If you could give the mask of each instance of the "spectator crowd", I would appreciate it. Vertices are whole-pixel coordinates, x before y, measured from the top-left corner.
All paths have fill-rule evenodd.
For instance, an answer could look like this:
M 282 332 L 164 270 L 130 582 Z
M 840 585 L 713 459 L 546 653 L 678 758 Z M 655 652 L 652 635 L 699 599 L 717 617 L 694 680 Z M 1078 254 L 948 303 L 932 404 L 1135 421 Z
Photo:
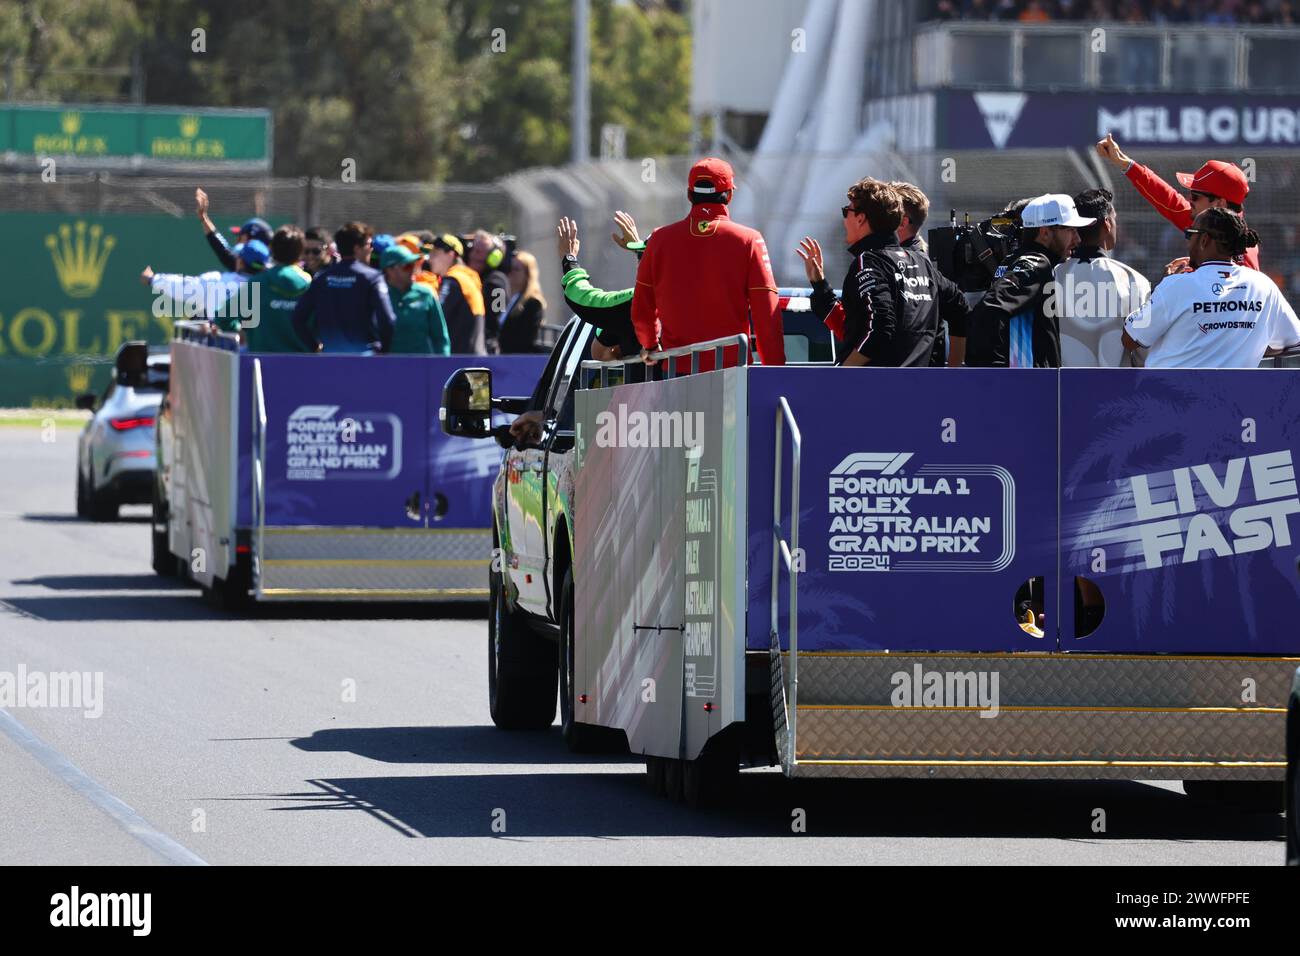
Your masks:
M 1208 25 L 1295 25 L 1300 19 L 1293 0 L 936 0 L 931 4 L 928 19 L 949 20 L 1016 21 L 1024 23 L 1071 21 Z
M 209 245 L 223 268 L 192 277 L 144 269 L 140 278 L 159 298 L 154 310 L 209 320 L 223 331 L 239 334 L 251 352 L 326 352 L 368 354 L 496 354 L 547 351 L 539 341 L 547 310 L 534 255 L 515 248 L 514 238 L 480 229 L 466 235 L 418 230 L 377 234 L 366 222 L 348 222 L 331 233 L 318 225 L 305 230 L 288 223 L 273 230 L 263 218 L 252 218 L 233 230 L 238 241 L 233 247 L 210 218 L 208 195 L 200 188 L 195 193 L 196 212 Z M 195 309 L 182 311 L 187 303 L 199 303 Z

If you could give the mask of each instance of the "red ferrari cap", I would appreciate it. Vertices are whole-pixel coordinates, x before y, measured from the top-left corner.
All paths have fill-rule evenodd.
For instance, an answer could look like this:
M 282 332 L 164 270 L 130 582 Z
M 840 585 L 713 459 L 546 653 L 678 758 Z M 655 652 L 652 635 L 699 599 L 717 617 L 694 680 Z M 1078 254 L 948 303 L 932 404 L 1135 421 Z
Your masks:
M 1241 205 L 1249 191 L 1248 181 L 1243 171 L 1235 165 L 1221 161 L 1208 161 L 1193 174 L 1181 172 L 1176 173 L 1176 178 L 1185 188 L 1215 196 L 1236 204 Z
M 691 169 L 688 178 L 688 188 L 692 191 L 706 195 L 731 191 L 734 187 L 734 173 L 729 163 L 719 158 L 710 157 L 699 160 Z

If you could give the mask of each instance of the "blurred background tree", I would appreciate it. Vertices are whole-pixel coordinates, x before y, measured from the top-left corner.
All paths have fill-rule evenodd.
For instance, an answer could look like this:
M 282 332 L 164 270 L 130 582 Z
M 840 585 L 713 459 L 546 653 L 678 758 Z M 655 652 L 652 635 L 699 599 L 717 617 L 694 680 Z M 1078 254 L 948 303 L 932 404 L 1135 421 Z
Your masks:
M 245 0 L 11 0 L 0 4 L 0 63 L 6 98 L 16 101 L 137 102 L 161 105 L 270 108 L 275 117 L 275 175 L 337 177 L 343 158 L 355 159 L 359 179 L 483 182 L 529 166 L 565 164 L 570 152 L 572 0 L 316 0 L 302 5 Z M 689 148 L 690 23 L 680 4 L 654 0 L 592 0 L 591 39 L 592 143 L 607 122 L 626 126 L 628 155 L 677 154 Z

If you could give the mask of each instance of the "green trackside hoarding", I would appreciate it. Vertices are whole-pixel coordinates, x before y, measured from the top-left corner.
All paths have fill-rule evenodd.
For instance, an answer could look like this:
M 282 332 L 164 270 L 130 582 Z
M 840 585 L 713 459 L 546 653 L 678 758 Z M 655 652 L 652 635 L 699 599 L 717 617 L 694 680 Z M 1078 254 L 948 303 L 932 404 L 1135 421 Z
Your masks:
M 171 319 L 153 315 L 154 295 L 138 278 L 147 264 L 156 271 L 196 274 L 221 268 L 194 217 L 9 213 L 0 215 L 0 226 L 6 235 L 4 281 L 0 286 L 0 406 L 69 407 L 80 392 L 103 390 L 110 378 L 112 358 L 122 343 L 136 338 L 164 344 L 170 337 Z M 218 221 L 224 230 L 240 220 Z
M 238 164 L 246 168 L 269 169 L 271 162 L 271 113 L 266 110 L 228 110 L 60 105 L 44 106 L 0 106 L 0 152 L 37 157 L 69 158 L 81 161 L 151 165 L 198 163 Z

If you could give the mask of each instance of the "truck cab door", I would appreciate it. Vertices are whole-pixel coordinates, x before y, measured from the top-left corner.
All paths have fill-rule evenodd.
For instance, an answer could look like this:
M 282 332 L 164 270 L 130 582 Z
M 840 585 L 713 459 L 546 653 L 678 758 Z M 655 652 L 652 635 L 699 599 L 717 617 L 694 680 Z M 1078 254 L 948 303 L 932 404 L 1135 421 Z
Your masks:
M 575 332 L 574 341 L 560 369 L 550 406 L 555 412 L 553 417 L 548 417 L 544 442 L 546 453 L 541 491 L 544 503 L 542 532 L 545 560 L 544 570 L 551 620 L 558 620 L 560 595 L 554 591 L 558 585 L 555 570 L 556 533 L 559 520 L 567 504 L 562 485 L 567 477 L 575 445 L 575 409 L 576 393 L 580 385 L 581 363 L 591 358 L 591 344 L 595 331 L 585 324 Z
M 549 363 L 533 402 L 534 407 L 543 412 L 544 424 L 541 441 L 531 447 L 510 449 L 506 455 L 506 502 L 508 541 L 504 558 L 507 572 L 516 589 L 518 603 L 528 612 L 542 616 L 547 613 L 546 551 L 545 536 L 546 520 L 544 495 L 546 454 L 545 449 L 553 434 L 555 418 L 553 402 L 576 343 L 587 338 L 579 333 L 583 325 L 574 321 L 557 344 L 555 360 Z

